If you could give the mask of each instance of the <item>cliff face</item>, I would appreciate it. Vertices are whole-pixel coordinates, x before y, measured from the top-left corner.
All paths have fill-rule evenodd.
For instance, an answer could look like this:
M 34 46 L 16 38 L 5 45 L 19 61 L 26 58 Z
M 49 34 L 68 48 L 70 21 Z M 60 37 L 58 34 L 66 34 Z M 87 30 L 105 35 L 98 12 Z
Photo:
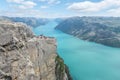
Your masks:
M 94 42 L 109 46 L 116 47 L 120 47 L 120 25 L 119 21 L 120 23 L 120 19 L 119 17 L 117 18 L 113 17 L 115 18 L 111 17 L 71 17 L 73 18 L 69 18 L 63 21 L 57 26 L 56 25 L 56 29 L 58 29 L 66 33 L 70 34 L 83 40 L 91 41 Z
M 55 80 L 72 80 L 72 78 L 69 72 L 68 68 L 64 63 L 63 59 L 58 56 L 57 56 L 55 60 L 56 64 L 55 71 L 57 79 Z
M 25 24 L 9 22 L 5 21 L 0 21 L 0 80 L 71 80 L 69 79 L 68 79 L 68 75 L 66 70 L 65 65 L 61 65 L 64 66 L 63 71 L 63 75 L 59 75 L 59 73 L 55 73 L 60 70 L 59 66 L 56 70 L 57 63 L 59 63 L 60 62 L 56 61 L 57 56 L 56 51 L 56 42 L 54 38 L 50 38 L 42 36 L 36 37 L 32 32 Z M 58 78 L 61 77 L 61 79 Z

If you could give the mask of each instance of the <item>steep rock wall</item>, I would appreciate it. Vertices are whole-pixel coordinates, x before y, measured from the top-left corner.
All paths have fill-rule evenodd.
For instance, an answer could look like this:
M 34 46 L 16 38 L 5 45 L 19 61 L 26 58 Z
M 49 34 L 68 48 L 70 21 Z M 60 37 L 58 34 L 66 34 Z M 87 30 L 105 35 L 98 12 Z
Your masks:
M 25 24 L 19 23 L 10 22 L 4 21 L 6 22 L 2 21 L 0 23 L 0 80 L 64 80 L 69 80 L 66 72 L 65 71 L 63 67 L 64 73 L 62 73 L 67 75 L 58 75 L 60 74 L 55 72 L 58 70 L 60 69 L 58 68 L 56 69 L 57 64 L 55 60 L 57 56 L 56 51 L 56 40 L 53 38 L 49 38 L 44 36 L 40 36 L 36 37 L 32 32 Z M 61 79 L 58 78 L 60 77 Z M 56 76 L 57 75 L 59 76 Z

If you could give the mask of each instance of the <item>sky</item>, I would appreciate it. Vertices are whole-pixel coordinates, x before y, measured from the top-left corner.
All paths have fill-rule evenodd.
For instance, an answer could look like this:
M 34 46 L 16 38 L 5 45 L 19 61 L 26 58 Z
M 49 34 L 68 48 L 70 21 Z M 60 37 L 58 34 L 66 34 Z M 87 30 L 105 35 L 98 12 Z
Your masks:
M 113 16 L 117 17 L 119 16 L 120 18 L 120 0 L 0 0 L 0 16 L 4 16 L 17 17 L 33 17 L 50 18 L 65 17 L 78 16 Z

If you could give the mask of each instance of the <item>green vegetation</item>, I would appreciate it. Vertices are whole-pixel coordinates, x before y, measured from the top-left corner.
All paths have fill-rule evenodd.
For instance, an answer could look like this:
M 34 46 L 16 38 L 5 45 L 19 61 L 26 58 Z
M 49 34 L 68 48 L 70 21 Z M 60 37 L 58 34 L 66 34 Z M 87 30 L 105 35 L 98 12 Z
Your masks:
M 57 80 L 64 80 L 64 79 L 66 76 L 64 75 L 67 75 L 67 78 L 68 80 L 72 80 L 72 78 L 69 71 L 68 67 L 64 64 L 64 62 L 62 58 L 61 59 L 59 55 L 55 57 L 57 58 L 55 60 L 56 64 L 56 66 L 55 70 L 56 68 L 55 72 L 57 77 Z
M 58 55 L 55 60 L 55 61 L 57 64 L 56 68 L 57 67 L 58 67 L 60 71 L 60 73 L 64 73 L 65 69 L 65 65 L 63 59 L 62 61 L 62 57 L 61 59 Z

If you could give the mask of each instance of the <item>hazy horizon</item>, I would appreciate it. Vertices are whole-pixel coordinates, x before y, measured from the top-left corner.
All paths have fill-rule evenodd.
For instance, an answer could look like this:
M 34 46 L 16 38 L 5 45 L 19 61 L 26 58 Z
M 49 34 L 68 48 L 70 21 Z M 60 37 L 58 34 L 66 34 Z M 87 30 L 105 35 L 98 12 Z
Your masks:
M 99 16 L 110 17 L 120 17 L 120 0 L 1 0 L 0 5 L 0 16 L 18 17 L 32 17 L 49 18 L 57 18 L 64 17 L 81 16 L 79 17 L 84 16 L 96 16 L 101 17 Z

